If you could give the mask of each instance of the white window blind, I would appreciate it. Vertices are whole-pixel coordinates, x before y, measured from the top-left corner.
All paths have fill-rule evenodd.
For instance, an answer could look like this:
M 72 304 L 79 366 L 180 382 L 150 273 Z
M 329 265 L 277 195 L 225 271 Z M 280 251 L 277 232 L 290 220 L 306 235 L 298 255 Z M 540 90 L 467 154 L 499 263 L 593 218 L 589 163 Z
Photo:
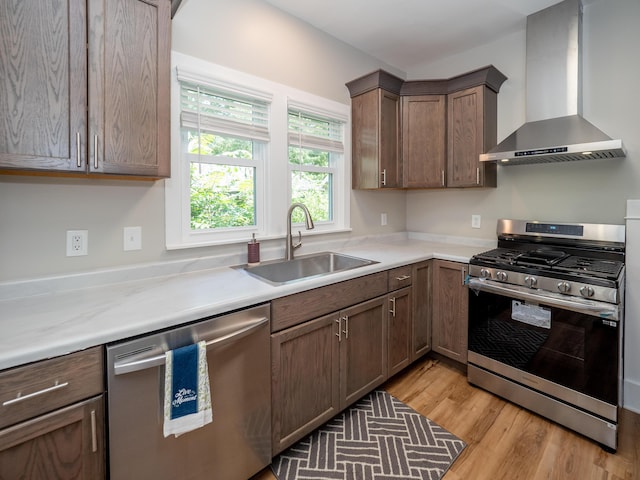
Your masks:
M 338 119 L 327 118 L 316 114 L 303 111 L 301 109 L 289 107 L 288 112 L 288 125 L 289 145 L 316 150 L 320 150 L 343 153 L 344 149 L 343 134 L 344 122 Z
M 185 81 L 180 81 L 181 126 L 203 132 L 214 133 L 242 138 L 269 142 L 268 118 L 269 103 L 260 99 L 243 96 L 206 86 Z

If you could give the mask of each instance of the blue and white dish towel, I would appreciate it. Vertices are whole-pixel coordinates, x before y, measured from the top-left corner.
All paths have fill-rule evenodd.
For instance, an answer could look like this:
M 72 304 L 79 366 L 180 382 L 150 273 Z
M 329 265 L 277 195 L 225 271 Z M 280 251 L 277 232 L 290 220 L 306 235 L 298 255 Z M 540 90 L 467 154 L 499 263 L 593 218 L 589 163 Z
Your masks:
M 173 434 L 177 437 L 182 434 L 204 426 L 212 421 L 212 412 L 208 370 L 206 355 L 206 341 L 201 342 L 166 352 L 164 411 L 164 417 L 163 432 L 165 437 Z

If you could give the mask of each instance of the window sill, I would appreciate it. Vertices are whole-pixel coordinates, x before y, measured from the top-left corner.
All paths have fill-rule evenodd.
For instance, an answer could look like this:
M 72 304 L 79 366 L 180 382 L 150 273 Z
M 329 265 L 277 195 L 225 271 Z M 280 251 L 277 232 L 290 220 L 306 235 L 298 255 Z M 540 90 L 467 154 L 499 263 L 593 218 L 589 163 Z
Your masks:
M 236 239 L 214 240 L 184 242 L 177 244 L 166 244 L 166 251 L 196 248 L 221 246 L 236 245 L 243 245 L 249 242 L 249 238 Z M 349 233 L 353 230 L 350 228 L 342 228 L 327 230 L 320 230 L 316 231 L 312 230 L 305 230 L 303 226 L 301 230 L 303 237 L 316 237 L 322 235 L 327 235 L 345 233 Z M 279 240 L 285 241 L 286 235 L 280 235 L 262 236 L 255 239 L 260 242 L 265 242 Z M 297 230 L 294 225 L 292 232 L 297 238 Z

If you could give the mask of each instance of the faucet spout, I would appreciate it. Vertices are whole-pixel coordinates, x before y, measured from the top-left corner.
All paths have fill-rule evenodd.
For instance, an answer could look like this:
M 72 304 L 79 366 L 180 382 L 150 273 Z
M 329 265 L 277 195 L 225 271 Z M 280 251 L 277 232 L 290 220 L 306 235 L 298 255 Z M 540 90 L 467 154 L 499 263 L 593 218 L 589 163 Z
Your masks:
M 288 208 L 287 219 L 287 226 L 286 249 L 286 260 L 292 260 L 294 257 L 294 250 L 302 246 L 301 235 L 300 230 L 298 233 L 298 242 L 294 244 L 291 231 L 292 227 L 292 213 L 295 208 L 301 208 L 305 215 L 306 230 L 310 230 L 314 228 L 314 224 L 310 213 L 307 207 L 301 203 L 294 203 Z

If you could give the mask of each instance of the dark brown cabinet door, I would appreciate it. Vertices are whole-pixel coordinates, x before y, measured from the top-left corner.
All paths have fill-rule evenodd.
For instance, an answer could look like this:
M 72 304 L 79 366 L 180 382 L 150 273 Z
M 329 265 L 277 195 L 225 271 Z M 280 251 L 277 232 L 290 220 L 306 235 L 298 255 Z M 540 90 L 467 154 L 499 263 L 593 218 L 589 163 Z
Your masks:
M 388 376 L 390 377 L 409 365 L 410 361 L 412 310 L 412 287 L 408 287 L 389 294 L 388 305 Z
M 0 431 L 0 478 L 6 479 L 53 480 L 80 479 L 93 480 L 105 478 L 104 421 L 103 396 L 64 408 Z
M 170 162 L 169 141 L 170 6 L 170 2 L 162 0 L 89 0 L 90 21 L 89 36 L 89 172 L 160 177 L 168 176 Z
M 480 86 L 449 94 L 448 99 L 448 143 L 447 166 L 447 187 L 488 187 L 496 185 L 496 163 L 479 162 L 479 155 L 487 151 L 495 145 L 496 133 L 496 93 L 484 86 Z
M 170 168 L 170 2 L 166 0 L 66 0 L 58 1 L 27 0 L 20 2 L 0 2 L 0 169 L 26 173 L 37 171 L 81 175 L 102 173 L 159 178 L 169 176 Z
M 339 315 L 336 313 L 307 322 L 272 335 L 272 415 L 273 455 L 277 454 L 340 412 L 339 387 L 339 340 L 337 336 L 339 328 Z
M 396 188 L 401 186 L 402 178 L 402 172 L 399 154 L 399 127 L 400 97 L 383 89 L 374 89 L 352 98 L 352 188 L 359 189 Z
M 432 300 L 432 261 L 428 260 L 414 265 L 412 274 L 413 280 L 413 301 L 412 338 L 411 361 L 415 360 L 426 353 L 431 350 L 431 338 Z
M 342 311 L 341 320 L 342 335 L 340 345 L 341 369 L 340 377 L 341 389 L 341 408 L 348 406 L 379 385 L 386 379 L 386 357 L 387 335 L 386 324 L 387 296 L 371 300 Z
M 402 138 L 403 186 L 407 188 L 436 188 L 445 186 L 446 150 L 446 95 L 419 95 L 417 96 L 403 96 L 402 101 Z
M 86 49 L 86 6 L 84 0 L 48 1 L 38 0 L 0 1 L 0 168 L 12 169 L 81 172 L 86 170 L 86 132 L 87 128 L 86 99 L 87 68 Z
M 435 260 L 434 265 L 434 299 L 432 337 L 434 351 L 460 362 L 467 364 L 468 300 L 468 288 L 465 284 L 465 279 L 467 272 L 467 265 L 454 262 Z
M 379 136 L 380 140 L 380 152 L 379 152 L 381 176 L 381 188 L 397 188 L 402 186 L 402 164 L 399 152 L 400 142 L 399 144 L 400 132 L 399 126 L 400 118 L 400 97 L 394 94 L 381 89 L 379 90 L 380 100 L 380 132 Z

